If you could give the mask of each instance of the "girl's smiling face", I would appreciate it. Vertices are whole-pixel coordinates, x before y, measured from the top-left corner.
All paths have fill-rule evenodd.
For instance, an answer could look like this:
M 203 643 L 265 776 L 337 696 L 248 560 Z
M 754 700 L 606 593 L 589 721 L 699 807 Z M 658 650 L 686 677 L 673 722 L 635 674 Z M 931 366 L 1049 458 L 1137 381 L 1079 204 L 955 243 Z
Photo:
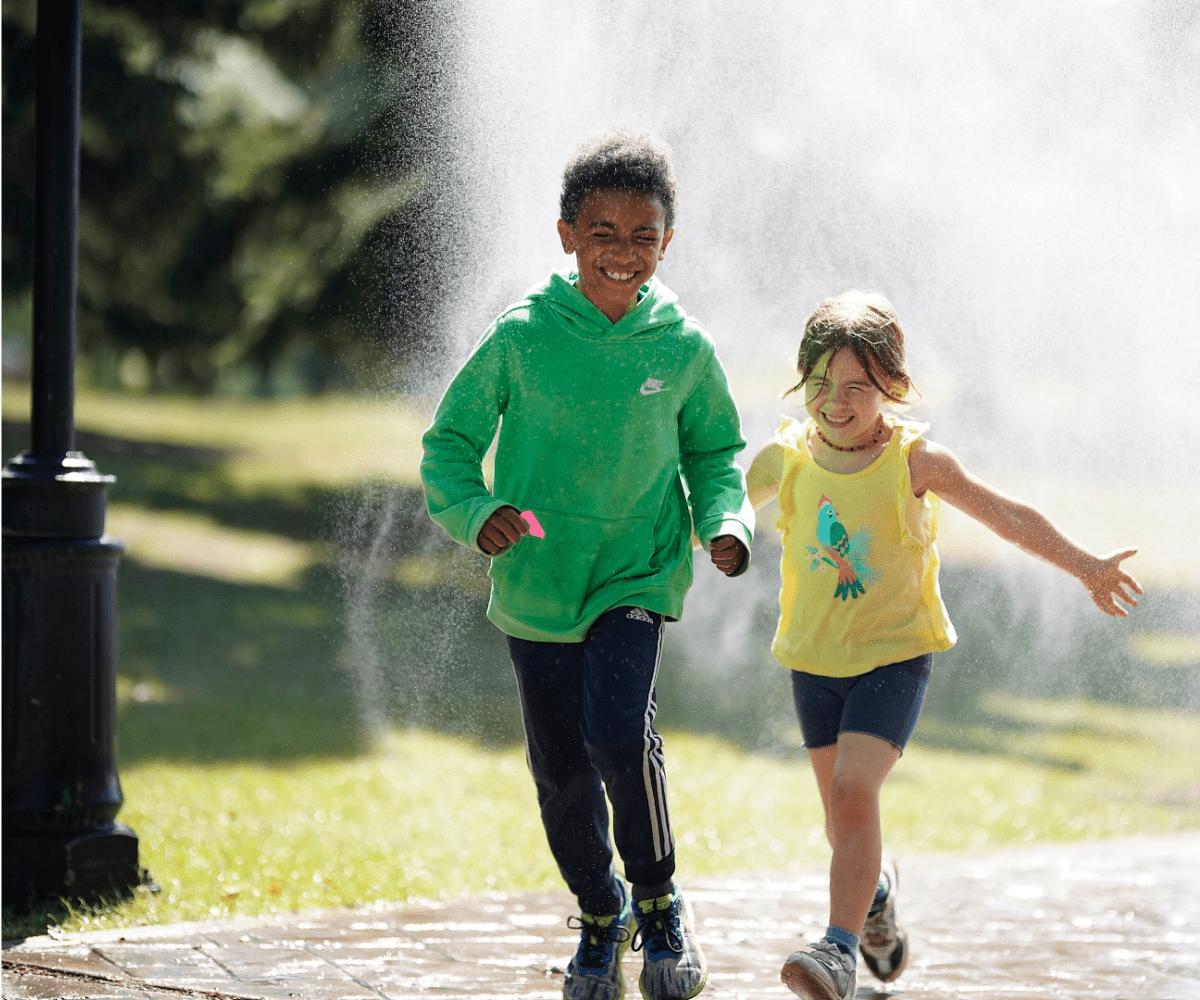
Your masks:
M 580 291 L 614 323 L 622 317 L 634 300 L 640 287 L 652 277 L 674 233 L 665 227 L 665 211 L 658 195 L 636 191 L 599 189 L 590 191 L 581 200 L 574 226 L 559 219 L 558 230 L 564 252 L 576 255 Z
M 806 411 L 829 441 L 843 448 L 851 448 L 868 442 L 876 432 L 881 413 L 884 397 L 852 350 L 843 348 L 822 355 L 804 382 Z

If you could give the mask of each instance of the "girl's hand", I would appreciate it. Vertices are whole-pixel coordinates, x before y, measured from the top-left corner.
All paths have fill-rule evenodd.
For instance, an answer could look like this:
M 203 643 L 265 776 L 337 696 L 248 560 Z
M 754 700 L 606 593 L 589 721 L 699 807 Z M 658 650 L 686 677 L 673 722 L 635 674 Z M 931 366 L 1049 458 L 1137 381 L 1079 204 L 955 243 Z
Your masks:
M 489 555 L 494 555 L 511 547 L 530 531 L 528 523 L 520 516 L 520 512 L 513 506 L 505 506 L 496 510 L 488 517 L 479 533 L 477 540 L 479 547 Z
M 710 555 L 713 565 L 725 575 L 729 575 L 735 572 L 740 568 L 746 557 L 747 551 L 741 540 L 732 535 L 722 535 L 713 539 L 710 545 Z
M 1096 568 L 1079 575 L 1079 579 L 1096 605 L 1109 616 L 1128 617 L 1128 610 L 1118 601 L 1122 601 L 1131 606 L 1137 606 L 1138 602 L 1132 595 L 1131 591 L 1140 594 L 1144 593 L 1142 586 L 1133 576 L 1121 569 L 1119 564 L 1125 559 L 1134 555 L 1138 550 L 1134 548 L 1113 553 L 1099 559 Z

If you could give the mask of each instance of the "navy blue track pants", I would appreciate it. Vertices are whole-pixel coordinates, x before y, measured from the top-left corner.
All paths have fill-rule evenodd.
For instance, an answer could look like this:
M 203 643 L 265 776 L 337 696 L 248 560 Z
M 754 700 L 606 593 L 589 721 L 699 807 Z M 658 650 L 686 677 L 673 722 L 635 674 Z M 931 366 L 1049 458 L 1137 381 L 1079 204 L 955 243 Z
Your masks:
M 662 739 L 653 727 L 656 712 L 655 687 L 665 624 L 662 615 L 639 608 L 618 607 L 598 617 L 581 643 L 538 642 L 507 637 L 520 693 L 528 759 L 550 848 L 569 889 L 580 899 L 605 893 L 613 884 L 613 849 L 609 836 L 605 789 L 613 806 L 613 837 L 629 883 L 653 886 L 671 877 L 674 871 L 674 840 L 670 829 Z

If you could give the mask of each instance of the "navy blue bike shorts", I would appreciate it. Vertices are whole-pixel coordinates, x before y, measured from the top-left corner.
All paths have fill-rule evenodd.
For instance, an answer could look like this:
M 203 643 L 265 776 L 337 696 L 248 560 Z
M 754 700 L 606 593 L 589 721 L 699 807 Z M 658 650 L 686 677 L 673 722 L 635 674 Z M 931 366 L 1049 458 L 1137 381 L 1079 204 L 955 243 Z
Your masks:
M 810 750 L 834 745 L 842 732 L 863 733 L 880 738 L 903 751 L 916 726 L 931 671 L 931 655 L 927 654 L 912 659 L 879 667 L 865 674 L 844 678 L 828 677 L 792 670 L 793 698 L 805 746 Z

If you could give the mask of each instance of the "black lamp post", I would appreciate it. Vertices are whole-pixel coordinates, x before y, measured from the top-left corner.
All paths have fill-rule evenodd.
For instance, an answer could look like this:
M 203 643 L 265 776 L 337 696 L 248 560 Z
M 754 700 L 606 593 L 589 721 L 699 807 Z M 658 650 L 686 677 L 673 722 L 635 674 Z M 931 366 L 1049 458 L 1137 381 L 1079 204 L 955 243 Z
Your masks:
M 60 896 L 90 898 L 106 893 L 127 893 L 139 882 L 138 841 L 134 831 L 114 821 L 123 801 L 115 760 L 116 689 L 115 590 L 121 543 L 104 534 L 106 494 L 113 481 L 74 447 L 74 387 L 81 54 L 81 0 L 39 0 L 37 34 L 36 220 L 34 276 L 31 445 L 3 469 L 3 881 L 5 900 L 17 903 Z

